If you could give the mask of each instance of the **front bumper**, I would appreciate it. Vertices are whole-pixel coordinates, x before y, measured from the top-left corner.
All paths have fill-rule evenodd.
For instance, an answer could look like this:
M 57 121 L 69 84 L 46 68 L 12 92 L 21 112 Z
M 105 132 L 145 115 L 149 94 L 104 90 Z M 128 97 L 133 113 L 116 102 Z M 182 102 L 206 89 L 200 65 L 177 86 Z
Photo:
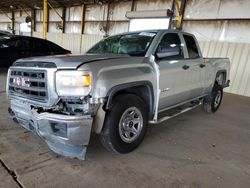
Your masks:
M 11 100 L 9 112 L 14 121 L 15 121 L 27 129 L 37 134 L 46 141 L 51 150 L 61 155 L 69 157 L 75 157 L 84 160 L 85 158 L 87 146 L 89 142 L 91 131 L 93 119 L 90 115 L 78 116 L 64 115 L 60 114 L 48 113 L 47 112 L 38 114 L 35 110 L 31 110 L 31 106 L 24 102 L 15 100 Z

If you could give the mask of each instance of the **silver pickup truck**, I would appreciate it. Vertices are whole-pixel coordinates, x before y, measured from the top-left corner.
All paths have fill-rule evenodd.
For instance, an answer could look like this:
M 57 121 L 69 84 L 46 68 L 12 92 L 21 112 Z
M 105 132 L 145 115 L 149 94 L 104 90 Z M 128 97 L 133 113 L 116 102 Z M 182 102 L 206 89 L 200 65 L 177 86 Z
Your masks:
M 9 113 L 14 121 L 37 134 L 44 139 L 50 148 L 57 153 L 66 156 L 84 159 L 91 132 L 99 134 L 101 142 L 108 150 L 119 153 L 127 153 L 135 149 L 143 140 L 149 123 L 156 124 L 193 108 L 201 104 L 206 112 L 214 112 L 219 108 L 223 94 L 223 88 L 229 86 L 229 60 L 220 58 L 207 59 L 203 58 L 198 44 L 194 36 L 183 32 L 168 30 L 148 30 L 150 31 L 131 32 L 120 34 L 106 38 L 95 45 L 84 55 L 76 56 L 72 55 L 66 56 L 41 57 L 22 59 L 15 62 L 8 72 L 7 87 L 7 94 L 10 100 Z

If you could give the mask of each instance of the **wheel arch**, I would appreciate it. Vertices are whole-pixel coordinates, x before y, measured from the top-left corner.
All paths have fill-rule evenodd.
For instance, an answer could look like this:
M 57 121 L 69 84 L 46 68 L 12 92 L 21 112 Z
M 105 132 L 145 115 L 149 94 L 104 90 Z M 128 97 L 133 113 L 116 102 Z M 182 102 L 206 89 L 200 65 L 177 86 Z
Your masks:
M 122 94 L 134 94 L 141 98 L 147 104 L 149 113 L 149 119 L 152 115 L 153 117 L 154 101 L 154 97 L 153 86 L 151 82 L 147 81 L 140 81 L 136 82 L 133 82 L 122 84 L 115 86 L 109 90 L 107 94 L 108 98 L 106 105 L 106 110 L 110 109 L 114 98 Z

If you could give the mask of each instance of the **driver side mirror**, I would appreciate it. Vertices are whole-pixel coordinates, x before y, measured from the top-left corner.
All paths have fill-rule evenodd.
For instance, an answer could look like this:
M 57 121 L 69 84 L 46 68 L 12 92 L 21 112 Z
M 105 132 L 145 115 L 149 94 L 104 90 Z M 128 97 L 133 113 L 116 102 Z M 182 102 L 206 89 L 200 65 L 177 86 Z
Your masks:
M 177 46 L 173 47 L 167 47 L 163 49 L 158 48 L 157 53 L 156 51 L 156 56 L 158 59 L 162 59 L 170 57 L 177 56 L 181 54 L 181 48 L 180 46 Z

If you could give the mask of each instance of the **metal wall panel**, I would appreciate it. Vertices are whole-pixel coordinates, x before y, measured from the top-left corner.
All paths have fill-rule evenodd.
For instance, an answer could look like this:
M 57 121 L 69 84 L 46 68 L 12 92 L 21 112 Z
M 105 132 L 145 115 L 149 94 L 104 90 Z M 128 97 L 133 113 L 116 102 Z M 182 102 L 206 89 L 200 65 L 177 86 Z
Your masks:
M 126 17 L 126 13 L 127 11 L 131 11 L 132 5 L 132 1 L 127 1 L 129 2 L 125 2 L 115 3 L 111 4 L 110 13 L 110 20 L 125 20 L 129 21 L 128 20 Z
M 95 35 L 105 35 L 105 31 L 103 29 L 105 25 L 106 27 L 106 23 L 104 22 L 85 22 L 84 33 L 84 34 Z
M 66 49 L 71 50 L 71 51 L 73 54 L 77 54 L 81 53 L 82 54 L 88 50 L 91 47 L 102 39 L 103 39 L 103 36 L 101 35 L 89 35 L 85 34 L 81 36 L 80 34 L 71 34 L 53 33 L 47 33 L 47 40 L 51 41 Z M 42 32 L 34 32 L 33 35 L 38 38 L 42 38 Z
M 0 26 L 0 30 L 6 30 L 10 32 L 11 32 L 13 31 L 9 30 L 9 25 L 10 27 L 11 23 L 1 23 Z
M 59 46 L 63 46 L 63 37 L 62 33 L 47 33 L 47 40 L 51 41 L 59 45 Z
M 129 29 L 129 22 L 111 22 L 110 25 L 109 31 L 109 35 L 115 35 L 115 34 L 127 32 Z
M 101 21 L 106 20 L 107 16 L 107 6 L 106 4 L 104 5 L 86 5 L 85 20 L 86 21 Z
M 250 8 L 250 1 L 248 0 L 197 0 L 188 0 L 185 12 L 185 14 L 184 18 L 187 19 L 214 19 L 223 18 L 221 19 L 230 18 L 250 18 L 249 10 Z
M 105 33 L 104 29 L 106 25 L 107 13 L 107 4 L 102 4 L 104 5 L 86 5 L 85 16 L 84 30 L 84 34 L 91 35 L 105 35 Z
M 56 8 L 54 9 L 49 9 L 49 17 L 50 21 L 60 21 L 58 22 L 62 21 L 60 17 L 58 17 L 60 16 L 58 15 L 62 16 L 62 13 L 63 9 L 61 8 Z M 59 14 L 59 15 L 56 13 L 56 10 Z
M 139 0 L 137 1 L 136 2 L 136 9 L 137 11 L 144 10 L 158 10 L 167 9 L 171 9 L 173 0 Z
M 48 26 L 50 34 L 51 33 L 62 33 L 62 31 L 63 30 L 59 29 L 58 25 L 60 22 L 55 23 L 57 22 L 53 22 L 48 24 L 50 25 Z
M 41 23 L 36 23 L 36 32 L 42 32 L 43 30 L 43 24 Z
M 72 6 L 74 7 L 67 8 L 66 11 L 66 21 L 81 21 L 81 14 L 82 16 L 81 10 L 81 6 Z
M 104 38 L 103 37 L 102 35 L 90 35 L 84 34 L 82 38 L 82 47 L 81 51 L 82 55 L 84 53 L 89 49 L 95 44 Z
M 36 10 L 36 21 L 41 22 L 42 22 L 43 18 L 43 10 Z
M 229 58 L 231 63 L 230 78 L 231 82 L 230 87 L 225 90 L 226 91 L 232 93 L 246 96 L 250 96 L 250 44 L 244 43 L 235 43 L 210 41 L 201 41 L 200 44 L 203 54 L 204 57 L 223 57 L 221 58 L 227 57 Z
M 79 22 L 68 22 L 70 23 L 66 23 L 65 26 L 65 33 L 76 33 L 80 34 L 81 30 L 81 23 Z
M 222 21 L 185 21 L 183 24 L 183 30 L 187 32 L 189 32 L 193 34 L 197 37 L 198 40 L 203 41 L 214 41 L 233 42 L 246 43 L 250 43 L 250 34 L 249 30 L 250 26 L 250 20 L 226 20 Z
M 80 50 L 81 36 L 80 34 L 61 34 L 63 35 L 62 42 L 62 47 L 67 48 L 65 49 L 71 50 L 72 53 L 76 54 L 80 54 Z
M 7 15 L 6 15 L 2 13 L 0 13 L 0 22 L 11 22 L 11 20 L 10 21 L 9 16 L 11 18 L 11 13 L 6 13 Z M 6 16 L 8 15 L 8 17 Z
M 9 30 L 9 27 L 11 27 L 11 23 L 12 24 L 10 19 L 4 14 L 0 13 L 0 30 L 7 30 L 11 32 L 13 31 Z M 8 16 L 11 17 L 11 13 L 7 13 Z
M 33 32 L 33 37 L 40 38 L 42 38 L 42 32 Z

